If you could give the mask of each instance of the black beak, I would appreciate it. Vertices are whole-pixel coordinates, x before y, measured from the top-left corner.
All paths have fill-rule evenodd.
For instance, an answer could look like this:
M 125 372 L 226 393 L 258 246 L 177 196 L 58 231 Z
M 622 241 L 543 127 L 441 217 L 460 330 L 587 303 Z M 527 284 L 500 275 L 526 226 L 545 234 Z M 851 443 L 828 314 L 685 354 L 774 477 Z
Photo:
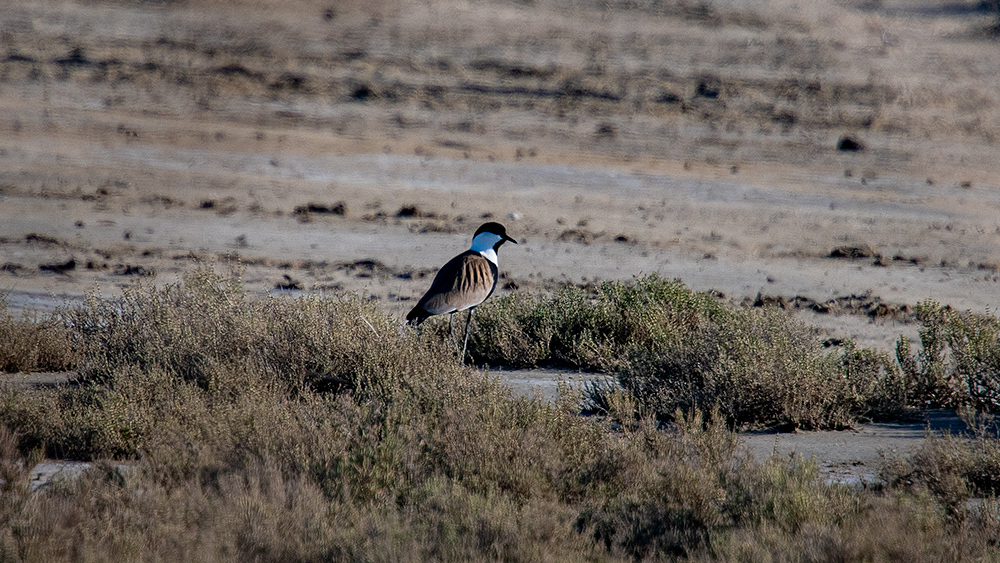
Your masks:
M 502 236 L 504 240 L 517 244 L 517 241 L 514 239 L 505 234 Z

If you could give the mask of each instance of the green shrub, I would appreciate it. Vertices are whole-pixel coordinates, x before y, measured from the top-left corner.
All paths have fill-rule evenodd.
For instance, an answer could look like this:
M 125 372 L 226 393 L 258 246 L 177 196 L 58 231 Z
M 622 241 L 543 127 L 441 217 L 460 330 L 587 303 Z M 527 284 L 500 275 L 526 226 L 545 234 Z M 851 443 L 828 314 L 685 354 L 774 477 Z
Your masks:
M 904 385 L 898 369 L 888 356 L 869 350 L 859 350 L 849 343 L 840 350 L 825 350 L 812 331 L 780 310 L 772 309 L 734 309 L 723 322 L 705 327 L 658 349 L 644 350 L 633 354 L 618 377 L 622 387 L 631 392 L 653 412 L 664 418 L 676 409 L 708 409 L 716 406 L 730 423 L 811 428 L 836 428 L 845 426 L 858 418 L 889 415 L 902 409 L 905 404 Z

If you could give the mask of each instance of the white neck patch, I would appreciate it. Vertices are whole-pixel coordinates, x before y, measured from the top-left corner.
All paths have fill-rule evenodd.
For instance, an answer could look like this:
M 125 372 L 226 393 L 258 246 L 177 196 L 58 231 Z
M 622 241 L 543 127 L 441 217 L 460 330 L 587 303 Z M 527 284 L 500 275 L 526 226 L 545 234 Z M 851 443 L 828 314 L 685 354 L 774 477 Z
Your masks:
M 503 240 L 499 235 L 488 232 L 483 232 L 473 238 L 471 250 L 478 252 L 494 264 L 498 265 L 498 258 L 494 246 L 498 241 Z

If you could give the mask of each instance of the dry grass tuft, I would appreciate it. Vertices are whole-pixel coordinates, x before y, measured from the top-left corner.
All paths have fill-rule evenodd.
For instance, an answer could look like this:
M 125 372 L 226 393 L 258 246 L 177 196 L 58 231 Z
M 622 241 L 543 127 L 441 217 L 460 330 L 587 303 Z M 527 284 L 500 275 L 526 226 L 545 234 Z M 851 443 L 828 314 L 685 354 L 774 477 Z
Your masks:
M 16 319 L 8 312 L 6 302 L 0 296 L 0 344 L 0 372 L 64 371 L 73 368 L 78 359 L 78 354 L 72 338 L 72 332 L 61 315 L 56 314 L 43 319 Z

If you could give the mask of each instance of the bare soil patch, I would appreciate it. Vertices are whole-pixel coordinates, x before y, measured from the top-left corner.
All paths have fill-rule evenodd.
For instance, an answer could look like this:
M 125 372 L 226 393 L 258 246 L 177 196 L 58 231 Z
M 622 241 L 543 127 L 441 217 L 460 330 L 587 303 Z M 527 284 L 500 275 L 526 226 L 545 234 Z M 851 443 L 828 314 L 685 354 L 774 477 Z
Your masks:
M 913 412 L 907 420 L 888 422 L 870 422 L 858 425 L 850 430 L 817 432 L 807 431 L 803 432 L 781 433 L 772 431 L 744 433 L 741 438 L 742 445 L 749 449 L 756 459 L 762 460 L 771 455 L 796 456 L 802 459 L 813 459 L 818 463 L 821 473 L 828 481 L 854 485 L 874 484 L 880 481 L 879 472 L 883 463 L 893 458 L 905 458 L 917 452 L 923 444 L 929 433 L 941 433 L 960 434 L 967 432 L 968 428 L 954 411 L 940 410 L 929 410 L 921 412 Z

